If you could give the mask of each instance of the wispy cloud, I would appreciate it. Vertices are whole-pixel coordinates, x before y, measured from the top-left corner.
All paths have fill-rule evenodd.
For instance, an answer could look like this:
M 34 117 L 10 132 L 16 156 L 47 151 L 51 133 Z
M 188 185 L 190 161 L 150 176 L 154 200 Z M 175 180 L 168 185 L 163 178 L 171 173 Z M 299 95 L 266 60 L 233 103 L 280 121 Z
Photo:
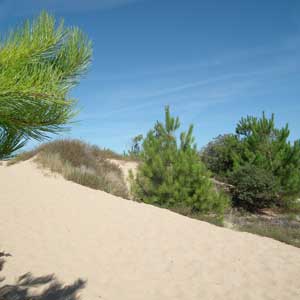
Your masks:
M 180 84 L 174 85 L 167 87 L 167 84 L 163 82 L 161 78 L 158 78 L 156 86 L 152 88 L 143 86 L 137 86 L 135 82 L 132 90 L 129 84 L 123 89 L 121 88 L 108 96 L 111 98 L 118 99 L 122 102 L 134 99 L 140 100 L 144 100 L 152 98 L 162 97 L 181 93 L 186 91 L 208 86 L 218 87 L 220 82 L 221 83 L 227 82 L 227 86 L 231 86 L 231 83 L 240 82 L 244 80 L 254 80 L 256 81 L 269 76 L 274 76 L 277 74 L 281 75 L 289 72 L 296 68 L 298 64 L 293 61 L 289 62 L 285 61 L 284 63 L 273 66 L 258 69 L 251 71 L 246 72 L 226 73 L 219 75 L 211 76 L 207 78 L 203 79 L 190 81 Z M 200 76 L 204 78 L 204 75 Z
M 172 65 L 162 66 L 157 66 L 154 68 L 148 68 L 143 70 L 139 70 L 128 72 L 113 74 L 114 75 L 104 73 L 99 76 L 94 75 L 89 77 L 88 81 L 111 81 L 128 80 L 146 77 L 152 77 L 158 75 L 168 75 L 173 73 L 189 71 L 202 69 L 202 70 L 214 67 L 218 67 L 221 63 L 221 60 L 211 59 L 213 60 L 208 60 L 200 62 L 185 63 Z
M 173 80 L 170 76 L 164 79 L 160 76 L 155 76 L 156 80 L 146 81 L 140 81 L 134 80 L 118 87 L 118 89 L 108 89 L 108 93 L 100 93 L 95 97 L 105 99 L 109 104 L 107 109 L 101 107 L 101 111 L 97 112 L 88 112 L 81 114 L 80 119 L 87 121 L 106 120 L 115 115 L 120 115 L 148 111 L 153 107 L 161 106 L 169 104 L 173 107 L 179 108 L 181 112 L 188 111 L 190 115 L 195 111 L 206 109 L 208 107 L 241 99 L 246 95 L 249 96 L 265 95 L 268 91 L 267 82 L 277 80 L 281 80 L 299 68 L 299 63 L 284 56 L 283 60 L 277 61 L 275 65 L 269 64 L 262 66 L 257 66 L 248 71 L 232 72 L 227 72 L 223 69 L 208 77 L 205 72 L 199 73 L 196 77 L 192 76 L 194 80 L 190 80 L 183 83 L 179 80 Z M 196 80 L 197 76 L 200 79 Z M 172 102 L 165 102 L 170 100 Z
M 220 81 L 224 81 L 236 78 L 254 76 L 262 73 L 260 72 L 252 72 L 248 73 L 226 74 L 221 76 L 217 76 L 212 78 L 196 81 L 190 82 L 180 85 L 173 87 L 160 90 L 152 93 L 146 94 L 141 96 L 141 98 L 149 98 L 156 97 L 165 96 L 176 93 L 206 85 L 214 84 Z
M 232 51 L 229 53 L 223 53 L 219 55 L 202 61 L 198 61 L 168 65 L 148 65 L 147 62 L 141 66 L 139 70 L 131 71 L 127 70 L 123 72 L 118 69 L 118 71 L 109 70 L 108 72 L 102 71 L 99 73 L 91 74 L 87 80 L 93 82 L 127 81 L 145 78 L 158 77 L 156 76 L 166 77 L 177 73 L 186 73 L 187 76 L 189 72 L 203 72 L 209 70 L 217 70 L 222 67 L 230 66 L 244 63 L 248 61 L 255 61 L 259 59 L 267 61 L 272 57 L 277 57 L 280 61 L 283 57 L 284 60 L 294 56 L 291 54 L 297 52 L 297 58 L 299 57 L 300 43 L 300 31 L 299 34 L 294 34 L 278 41 L 277 44 L 271 46 L 269 45 L 265 46 L 263 45 L 252 48 L 248 48 L 243 50 Z M 282 64 L 286 64 L 285 60 Z
M 141 111 L 145 111 L 155 106 L 169 105 L 179 107 L 182 111 L 193 108 L 198 109 L 203 109 L 207 107 L 227 102 L 233 100 L 235 96 L 242 95 L 245 91 L 250 89 L 257 82 L 251 77 L 245 79 L 246 74 L 228 74 L 223 76 L 177 86 L 161 91 L 147 91 L 141 94 L 137 91 L 132 90 L 128 91 L 128 97 L 120 99 L 115 95 L 111 95 L 109 99 L 118 99 L 118 103 L 126 103 L 126 105 L 117 105 L 114 107 L 110 107 L 109 111 L 99 113 L 95 112 L 91 113 L 83 113 L 80 117 L 81 120 L 102 120 L 111 118 L 111 116 Z M 201 89 L 197 89 L 191 92 L 190 89 L 201 87 Z

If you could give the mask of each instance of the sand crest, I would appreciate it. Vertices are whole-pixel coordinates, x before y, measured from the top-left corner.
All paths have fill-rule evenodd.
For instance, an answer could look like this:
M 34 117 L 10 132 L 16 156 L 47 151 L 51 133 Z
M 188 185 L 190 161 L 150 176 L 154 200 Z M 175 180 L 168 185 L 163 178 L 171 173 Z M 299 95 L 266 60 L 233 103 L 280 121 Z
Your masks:
M 29 271 L 36 275 L 55 273 L 63 282 L 69 283 L 78 278 L 88 279 L 87 287 L 82 291 L 82 299 L 94 300 L 98 299 L 121 300 L 158 300 L 177 299 L 196 300 L 220 299 L 225 300 L 300 299 L 300 250 L 271 239 L 233 231 L 181 216 L 166 210 L 122 199 L 100 191 L 96 191 L 64 180 L 59 176 L 46 176 L 31 162 L 24 162 L 10 167 L 0 166 L 0 249 L 12 254 L 4 269 L 3 274 L 8 282 Z

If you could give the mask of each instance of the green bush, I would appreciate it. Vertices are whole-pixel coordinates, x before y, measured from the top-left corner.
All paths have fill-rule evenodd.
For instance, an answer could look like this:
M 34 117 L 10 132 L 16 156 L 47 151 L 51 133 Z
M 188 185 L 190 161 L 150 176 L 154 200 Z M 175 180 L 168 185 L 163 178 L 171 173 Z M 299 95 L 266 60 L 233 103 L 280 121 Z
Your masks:
M 208 169 L 214 173 L 216 177 L 222 180 L 226 177 L 228 171 L 233 170 L 234 164 L 234 154 L 239 151 L 239 145 L 240 147 L 239 141 L 235 135 L 231 134 L 223 134 L 225 135 L 220 135 L 206 145 L 202 150 L 200 154 L 202 160 Z
M 262 118 L 248 116 L 240 120 L 236 127 L 236 133 L 233 135 L 227 135 L 219 137 L 208 145 L 201 153 L 202 160 L 215 175 L 228 183 L 238 186 L 243 192 L 234 194 L 236 206 L 245 203 L 246 189 L 249 193 L 248 203 L 257 201 L 256 207 L 275 204 L 270 199 L 274 190 L 281 201 L 276 201 L 276 205 L 288 208 L 293 206 L 295 201 L 300 194 L 300 140 L 296 141 L 292 144 L 288 139 L 290 133 L 288 125 L 279 129 L 275 127 L 275 123 L 274 114 L 268 119 L 263 112 Z M 253 179 L 248 173 L 249 169 L 249 165 L 253 166 Z M 259 179 L 263 180 L 260 185 L 255 178 L 254 175 Z
M 233 172 L 230 176 L 230 181 L 235 187 L 233 191 L 233 203 L 235 206 L 242 207 L 248 210 L 255 210 L 259 209 L 272 207 L 278 205 L 278 184 L 276 181 L 276 179 L 271 172 L 257 167 L 252 165 L 247 165 L 240 168 Z
M 204 165 L 200 160 L 193 137 L 193 128 L 191 125 L 187 133 L 183 132 L 180 136 L 180 144 L 176 138 L 176 132 L 180 126 L 179 119 L 171 117 L 168 106 L 165 112 L 165 124 L 157 122 L 154 129 L 150 130 L 143 142 L 140 154 L 141 163 L 138 169 L 137 175 L 132 185 L 132 192 L 136 199 L 148 203 L 168 208 L 180 207 L 184 206 L 189 207 L 191 211 L 207 213 L 213 212 L 222 214 L 228 203 L 228 198 L 216 191 L 210 178 L 210 174 Z

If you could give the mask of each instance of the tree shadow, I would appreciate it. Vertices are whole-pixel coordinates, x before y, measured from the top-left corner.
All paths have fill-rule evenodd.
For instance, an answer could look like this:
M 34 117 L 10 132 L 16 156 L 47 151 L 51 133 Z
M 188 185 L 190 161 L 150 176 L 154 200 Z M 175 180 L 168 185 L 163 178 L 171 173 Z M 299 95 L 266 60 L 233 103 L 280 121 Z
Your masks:
M 83 289 L 86 285 L 86 281 L 79 279 L 73 283 L 69 285 L 65 285 L 57 280 L 53 274 L 39 277 L 35 277 L 30 273 L 26 273 L 18 278 L 14 284 L 8 284 L 4 285 L 0 284 L 0 299 L 3 300 L 79 300 L 79 291 Z M 0 252 L 0 271 L 2 271 L 5 261 L 3 257 L 11 256 L 9 253 Z M 0 279 L 0 283 L 4 281 L 5 278 L 1 277 Z

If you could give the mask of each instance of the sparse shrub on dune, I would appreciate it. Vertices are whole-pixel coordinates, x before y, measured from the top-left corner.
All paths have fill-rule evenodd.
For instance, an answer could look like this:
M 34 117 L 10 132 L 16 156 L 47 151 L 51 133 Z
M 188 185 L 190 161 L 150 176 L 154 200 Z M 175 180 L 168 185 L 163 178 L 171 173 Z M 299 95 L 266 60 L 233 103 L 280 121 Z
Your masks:
M 69 140 L 58 140 L 48 143 L 42 145 L 32 151 L 23 153 L 10 162 L 9 164 L 13 164 L 17 162 L 35 157 L 36 162 L 41 166 L 55 172 L 62 174 L 66 179 L 91 188 L 102 190 L 120 197 L 128 198 L 128 191 L 122 172 L 118 166 L 107 159 L 112 158 L 119 158 L 120 156 L 112 151 L 105 149 L 103 150 L 96 146 L 92 146 L 79 140 Z
M 283 215 L 285 214 L 271 216 L 254 214 L 250 214 L 245 211 L 239 211 L 232 215 L 227 221 L 231 223 L 233 229 L 244 232 L 248 232 L 254 234 L 271 238 L 300 248 L 300 220 L 298 214 L 293 214 Z
M 142 134 L 140 134 L 132 138 L 131 145 L 130 149 L 128 151 L 124 151 L 124 157 L 125 157 L 131 160 L 138 161 L 140 160 L 140 155 L 142 147 L 143 139 L 144 138 Z

